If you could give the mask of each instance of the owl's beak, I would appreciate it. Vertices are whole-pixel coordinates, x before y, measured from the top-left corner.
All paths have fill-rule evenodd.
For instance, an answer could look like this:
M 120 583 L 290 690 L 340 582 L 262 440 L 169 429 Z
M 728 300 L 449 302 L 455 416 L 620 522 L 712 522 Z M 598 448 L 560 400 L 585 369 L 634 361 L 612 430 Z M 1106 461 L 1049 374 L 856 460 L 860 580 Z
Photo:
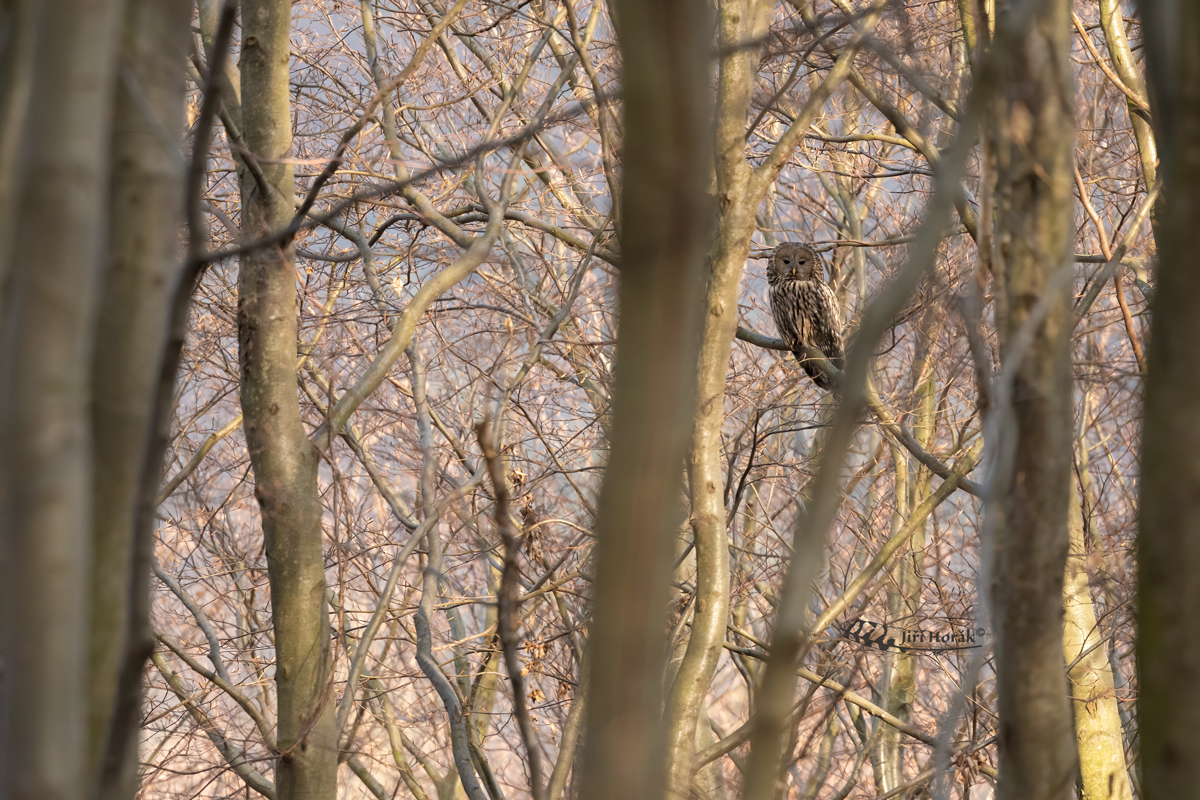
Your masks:
M 791 275 L 792 277 L 796 277 L 797 273 L 796 267 L 795 269 L 794 266 L 791 270 Z

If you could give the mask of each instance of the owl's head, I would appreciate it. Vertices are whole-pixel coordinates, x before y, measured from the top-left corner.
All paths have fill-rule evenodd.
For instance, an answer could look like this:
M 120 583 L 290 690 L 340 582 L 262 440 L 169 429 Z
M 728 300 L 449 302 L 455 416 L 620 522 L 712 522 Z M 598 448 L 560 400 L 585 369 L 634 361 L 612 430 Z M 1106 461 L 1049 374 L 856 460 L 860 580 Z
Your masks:
M 776 247 L 769 261 L 767 276 L 769 283 L 774 284 L 789 280 L 823 280 L 822 269 L 822 262 L 819 255 L 809 246 L 796 243 L 783 243 Z

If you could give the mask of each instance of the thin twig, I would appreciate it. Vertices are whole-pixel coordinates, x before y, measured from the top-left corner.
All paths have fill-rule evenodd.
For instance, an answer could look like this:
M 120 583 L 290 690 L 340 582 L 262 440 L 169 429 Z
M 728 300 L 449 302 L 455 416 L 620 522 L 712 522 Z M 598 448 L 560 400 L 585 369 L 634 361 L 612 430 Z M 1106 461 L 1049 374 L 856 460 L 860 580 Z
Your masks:
M 1162 188 L 1162 178 L 1159 178 L 1143 200 L 1141 205 L 1111 256 L 1098 272 L 1092 282 L 1091 287 L 1085 296 L 1075 307 L 1076 326 L 1081 321 L 1097 298 L 1103 286 L 1119 266 L 1133 237 L 1145 221 Z
M 158 507 L 167 500 L 174 492 L 198 467 L 208 453 L 215 445 L 235 431 L 242 424 L 242 415 L 240 413 L 225 425 L 208 436 L 185 466 L 162 486 L 155 501 Z

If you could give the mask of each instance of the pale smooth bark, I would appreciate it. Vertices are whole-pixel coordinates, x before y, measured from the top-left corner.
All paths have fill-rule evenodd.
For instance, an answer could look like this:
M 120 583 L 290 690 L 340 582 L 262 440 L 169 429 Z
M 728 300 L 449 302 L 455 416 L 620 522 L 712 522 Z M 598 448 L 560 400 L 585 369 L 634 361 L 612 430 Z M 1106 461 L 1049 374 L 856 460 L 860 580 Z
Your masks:
M 589 669 L 586 660 L 579 668 L 579 683 L 559 741 L 559 754 L 552 770 L 547 789 L 547 800 L 560 800 L 566 787 L 568 777 L 572 770 L 587 708 L 586 704 Z
M 1125 745 L 1107 648 L 1098 626 L 1086 567 L 1087 553 L 1080 500 L 1072 480 L 1069 516 L 1070 547 L 1064 582 L 1064 618 L 1063 647 L 1068 670 L 1084 800 L 1133 800 L 1125 757 Z
M 1127 36 L 1123 13 L 1123 4 L 1118 0 L 1099 0 L 1100 21 L 1114 70 L 1124 85 L 1140 98 L 1144 104 L 1149 105 L 1145 81 L 1135 61 Z M 1158 150 L 1154 132 L 1145 113 L 1132 102 L 1127 100 L 1127 110 L 1138 148 L 1146 190 L 1154 185 L 1157 179 Z
M 887 621 L 900 626 L 914 625 L 914 615 L 919 604 L 920 586 L 913 564 L 914 550 L 924 544 L 923 530 L 919 540 L 915 534 L 902 549 L 892 568 L 892 579 L 888 586 L 886 599 Z M 907 722 L 910 718 L 916 689 L 916 656 L 904 653 L 890 653 L 885 656 L 883 705 L 890 714 Z M 874 766 L 877 770 L 877 783 L 881 792 L 891 791 L 903 783 L 903 740 L 899 730 L 886 727 L 881 733 Z M 902 529 L 907 515 L 910 480 L 906 452 L 897 444 L 890 446 L 894 466 L 896 502 L 890 533 L 894 535 Z
M 243 255 L 239 277 L 239 350 L 243 423 L 262 517 L 275 635 L 279 762 L 275 781 L 278 799 L 311 798 L 331 800 L 336 796 L 337 744 L 331 681 L 330 635 L 322 547 L 322 510 L 317 483 L 317 453 L 305 433 L 300 414 L 296 379 L 298 304 L 294 254 L 289 242 Z M 291 154 L 289 75 L 290 2 L 286 0 L 251 0 L 242 4 L 241 96 L 243 136 L 270 186 L 259 186 L 256 180 L 243 179 L 242 229 L 249 238 L 257 238 L 285 227 L 292 220 L 293 168 L 286 161 Z
M 691 797 L 695 800 L 726 800 L 728 796 L 724 780 L 721 761 L 717 760 L 697 768 L 693 779 Z M 695 749 L 697 753 L 718 742 L 719 740 L 714 730 L 707 710 L 702 709 L 696 729 Z
M 918 326 L 918 344 L 912 367 L 912 378 L 916 388 L 912 418 L 912 438 L 922 450 L 927 451 L 933 443 L 937 419 L 937 392 L 932 357 L 943 312 L 939 303 L 935 301 Z M 928 525 L 927 520 L 921 522 L 906 546 L 902 548 L 894 568 L 894 583 L 888 586 L 888 619 L 902 625 L 919 625 L 916 615 L 921 606 L 923 567 Z M 933 473 L 926 467 L 916 465 L 911 469 L 900 465 L 907 462 L 908 454 L 899 443 L 891 446 L 896 475 L 896 514 L 893 520 L 892 535 L 896 534 L 910 518 L 910 509 L 918 509 L 930 494 Z M 890 714 L 908 724 L 912 721 L 913 706 L 917 693 L 918 663 L 916 655 L 897 653 L 887 655 L 885 708 Z M 904 783 L 903 771 L 905 742 L 898 729 L 888 726 L 879 733 L 884 791 L 890 791 Z
M 1002 453 L 1016 439 L 1011 458 L 1001 457 L 998 489 L 1001 497 L 992 586 L 999 713 L 1000 798 L 1030 800 L 1070 797 L 1074 783 L 1076 756 L 1062 651 L 1062 585 L 1067 553 L 1067 505 L 1073 448 L 1071 352 L 1073 317 L 1062 271 L 1073 269 L 1073 85 L 1070 55 L 1070 1 L 1056 0 L 1038 7 L 1033 23 L 1012 42 L 993 129 L 996 141 L 998 274 L 1005 302 L 997 320 L 1006 368 L 1014 374 L 1010 407 L 992 412 L 1011 416 L 997 445 Z M 1005 25 L 1009 8 L 1000 8 L 998 26 Z M 1032 337 L 1021 336 L 1031 326 Z
M 581 785 L 584 800 L 658 798 L 662 796 L 664 743 L 661 704 L 667 588 L 672 547 L 680 516 L 681 469 L 691 429 L 703 265 L 712 215 L 708 200 L 710 106 L 707 96 L 707 61 L 710 36 L 706 3 L 689 0 L 660 2 L 620 1 L 616 8 L 624 68 L 625 123 L 618 336 L 610 456 L 599 502 L 593 624 L 590 638 L 587 735 Z M 695 739 L 695 722 L 686 730 L 689 755 Z M 735 307 L 724 310 L 733 320 Z
M 745 159 L 745 126 L 760 49 L 743 43 L 759 41 L 767 30 L 772 3 L 756 0 L 741 0 L 721 6 L 718 24 L 719 40 L 728 54 L 721 59 L 716 130 L 716 182 L 721 219 L 710 258 L 703 330 L 696 373 L 696 412 L 688 478 L 691 495 L 691 526 L 696 557 L 696 594 L 694 615 L 687 646 L 671 689 L 667 707 L 667 752 L 668 796 L 683 799 L 691 795 L 698 722 L 721 651 L 729 614 L 729 554 L 725 520 L 722 430 L 725 417 L 724 395 L 732 342 L 737 325 L 737 298 L 759 201 L 752 185 L 753 171 Z
M 1141 3 L 1152 105 L 1161 158 L 1160 173 L 1164 181 L 1164 207 L 1158 223 L 1158 261 L 1146 379 L 1140 485 L 1138 557 L 1138 727 L 1140 743 L 1142 797 L 1149 799 L 1195 796 L 1200 779 L 1200 638 L 1195 633 L 1200 607 L 1200 449 L 1200 314 L 1196 314 L 1196 298 L 1200 290 L 1200 253 L 1195 246 L 1196 219 L 1200 218 L 1200 47 L 1200 7 L 1191 3 L 1171 4 Z
M 108 194 L 109 137 L 121 2 L 41 2 L 29 30 L 34 37 L 30 95 L 18 147 L 20 170 L 13 183 L 11 251 L 2 253 L 11 282 L 6 292 L 0 374 L 0 449 L 3 453 L 3 544 L 6 571 L 2 578 L 4 689 L 0 794 L 13 800 L 82 798 L 87 792 L 89 566 L 91 559 L 92 485 L 89 366 L 102 271 Z

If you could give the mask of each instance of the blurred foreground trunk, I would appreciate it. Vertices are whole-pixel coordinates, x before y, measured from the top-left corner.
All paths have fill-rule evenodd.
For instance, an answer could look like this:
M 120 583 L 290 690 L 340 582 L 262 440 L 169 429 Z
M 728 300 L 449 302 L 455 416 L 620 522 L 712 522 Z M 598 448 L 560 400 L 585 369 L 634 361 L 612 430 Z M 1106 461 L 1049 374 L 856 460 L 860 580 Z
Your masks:
M 0 350 L 0 452 L 4 452 L 2 502 L 4 692 L 0 795 L 10 798 L 81 798 L 88 794 L 88 678 L 89 570 L 92 553 L 92 439 L 89 412 L 93 334 L 105 258 L 110 128 L 121 3 L 58 1 L 23 7 L 17 12 L 36 15 L 23 29 L 33 41 L 8 40 L 6 49 L 16 48 L 12 76 L 29 77 L 28 104 L 11 94 L 5 100 L 4 130 L 20 138 L 13 144 L 17 174 L 2 177 L 11 190 L 11 249 L 1 255 L 8 275 Z
M 159 430 L 168 421 L 175 367 L 163 373 L 163 353 L 178 268 L 178 245 L 184 198 L 181 143 L 184 97 L 183 59 L 192 9 L 187 0 L 132 0 L 123 4 L 46 4 L 14 3 L 8 7 L 0 130 L 0 246 L 4 247 L 4 372 L 2 394 L 4 430 L 4 625 L 5 688 L 3 766 L 8 797 L 131 798 L 135 795 L 144 665 L 149 654 L 149 565 L 153 509 L 166 439 Z
M 92 370 L 94 556 L 91 568 L 91 619 L 89 653 L 89 780 L 99 800 L 135 797 L 144 666 L 154 644 L 149 631 L 149 585 L 154 503 L 160 485 L 165 436 L 156 434 L 156 425 L 167 424 L 155 402 L 173 403 L 171 390 L 160 396 L 161 369 L 178 267 L 179 225 L 183 217 L 184 181 L 179 149 L 184 117 L 184 60 L 192 6 L 186 0 L 129 0 L 126 6 L 115 98 L 108 256 L 97 324 Z M 173 361 L 167 389 L 174 385 Z
M 599 502 L 594 613 L 590 639 L 589 707 L 581 796 L 587 800 L 660 798 L 664 781 L 661 690 L 666 642 L 666 605 L 672 543 L 682 519 L 682 472 L 691 426 L 703 267 L 711 217 L 708 202 L 709 126 L 706 70 L 709 41 L 706 4 L 695 0 L 659 2 L 620 1 L 616 8 L 624 68 L 625 138 L 621 220 L 620 310 L 610 455 Z M 695 716 L 685 737 L 689 755 L 695 740 Z
M 1193 242 L 1200 204 L 1200 8 L 1195 3 L 1163 4 L 1141 3 L 1152 105 L 1161 161 L 1159 173 L 1164 182 L 1164 207 L 1158 219 L 1158 262 L 1146 380 L 1141 465 L 1138 558 L 1139 587 L 1138 618 L 1139 729 L 1143 798 L 1196 797 L 1200 780 L 1200 642 L 1195 621 L 1200 617 L 1200 440 L 1200 318 L 1195 305 L 1200 292 L 1200 255 Z
M 1000 775 L 997 796 L 1006 800 L 1049 800 L 1072 795 L 1077 758 L 1063 659 L 1063 582 L 1068 546 L 1067 508 L 1073 449 L 1071 347 L 1073 319 L 1068 290 L 1073 267 L 1073 96 L 1069 0 L 1053 0 L 1039 7 L 1031 25 L 1014 40 L 996 110 L 998 276 L 1005 301 L 997 312 L 1005 374 L 1012 374 L 1011 408 L 1000 407 L 994 413 L 1009 414 L 998 443 L 1001 509 L 992 589 L 1000 726 L 999 733 Z M 1001 9 L 997 25 L 1009 24 L 1010 9 Z

